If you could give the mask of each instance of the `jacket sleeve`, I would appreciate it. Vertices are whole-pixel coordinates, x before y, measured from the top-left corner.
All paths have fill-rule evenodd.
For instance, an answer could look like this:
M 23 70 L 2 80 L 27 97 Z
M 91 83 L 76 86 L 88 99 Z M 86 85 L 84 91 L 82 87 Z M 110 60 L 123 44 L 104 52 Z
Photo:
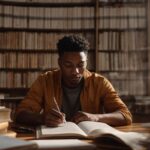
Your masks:
M 44 93 L 43 89 L 44 90 L 43 86 L 44 88 L 44 79 L 43 75 L 40 75 L 34 82 L 31 87 L 24 100 L 22 100 L 20 104 L 18 106 L 16 110 L 16 115 L 20 112 L 24 110 L 27 110 L 35 112 L 40 112 L 42 108 L 42 101 Z
M 113 112 L 116 111 L 121 111 L 119 112 L 123 115 L 126 120 L 126 124 L 131 124 L 132 122 L 132 116 L 130 112 L 125 104 L 118 95 L 117 93 L 109 81 L 105 78 L 104 77 L 103 84 L 103 97 L 104 109 L 106 112 L 107 113 Z

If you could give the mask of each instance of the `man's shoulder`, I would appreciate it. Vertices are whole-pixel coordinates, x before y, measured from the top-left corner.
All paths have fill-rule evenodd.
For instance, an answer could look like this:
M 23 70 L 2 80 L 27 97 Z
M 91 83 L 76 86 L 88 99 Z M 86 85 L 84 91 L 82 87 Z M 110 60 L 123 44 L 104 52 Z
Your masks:
M 85 79 L 99 79 L 103 80 L 107 78 L 106 77 L 99 73 L 90 71 L 88 70 L 86 70 L 84 75 Z
M 39 75 L 38 79 L 41 80 L 46 80 L 57 79 L 57 81 L 60 77 L 60 70 L 59 69 L 55 69 L 53 70 L 49 70 L 44 72 Z
M 84 79 L 85 87 L 93 86 L 94 88 L 95 89 L 101 86 L 102 88 L 103 86 L 103 88 L 107 86 L 107 87 L 111 85 L 110 81 L 104 76 L 102 74 L 94 72 L 88 72 L 85 78 Z

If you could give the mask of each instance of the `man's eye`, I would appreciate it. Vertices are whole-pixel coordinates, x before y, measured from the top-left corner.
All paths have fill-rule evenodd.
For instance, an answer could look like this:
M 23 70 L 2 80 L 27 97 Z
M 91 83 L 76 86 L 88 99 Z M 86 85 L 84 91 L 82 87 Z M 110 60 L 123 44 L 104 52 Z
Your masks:
M 70 64 L 64 64 L 65 67 L 71 68 L 73 66 Z

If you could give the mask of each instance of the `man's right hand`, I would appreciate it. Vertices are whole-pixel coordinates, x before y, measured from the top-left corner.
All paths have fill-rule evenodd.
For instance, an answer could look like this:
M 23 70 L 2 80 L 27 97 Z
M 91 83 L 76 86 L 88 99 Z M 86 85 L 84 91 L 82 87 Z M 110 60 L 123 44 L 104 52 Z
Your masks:
M 55 109 L 51 109 L 49 112 L 50 113 L 45 114 L 45 119 L 44 117 L 45 121 L 44 119 L 45 123 L 46 126 L 55 127 L 59 126 L 61 124 L 66 122 L 65 118 L 65 114 Z

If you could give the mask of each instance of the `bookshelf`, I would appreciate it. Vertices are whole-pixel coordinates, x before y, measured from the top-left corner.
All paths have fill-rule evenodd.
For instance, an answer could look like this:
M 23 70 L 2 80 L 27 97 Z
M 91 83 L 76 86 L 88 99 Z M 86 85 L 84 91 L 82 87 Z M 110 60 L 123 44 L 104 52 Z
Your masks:
M 10 1 L 6 0 L 4 1 L 0 1 L 0 80 L 0 92 L 2 93 L 9 92 L 14 95 L 24 91 L 26 92 L 39 74 L 44 70 L 50 68 L 57 68 L 57 61 L 56 42 L 63 36 L 69 34 L 80 34 L 86 37 L 90 41 L 91 47 L 88 60 L 88 69 L 98 72 L 106 76 L 113 84 L 118 91 L 120 95 L 135 95 L 146 96 L 150 95 L 150 83 L 149 78 L 150 72 L 149 65 L 150 67 L 149 37 L 150 33 L 149 26 L 150 21 L 148 16 L 150 3 L 148 0 L 99 0 L 59 0 L 55 1 L 51 0 L 16 0 Z
M 95 3 L 89 0 L 79 1 L 70 2 L 70 1 L 63 2 L 57 1 L 58 2 L 48 1 L 18 1 L 1 1 L 0 4 L 0 54 L 0 77 L 2 80 L 0 83 L 0 92 L 16 91 L 20 90 L 27 91 L 31 84 L 42 71 L 49 68 L 58 68 L 57 59 L 56 44 L 59 39 L 66 34 L 82 34 L 90 40 L 94 38 L 94 15 Z M 93 56 L 94 54 L 94 45 L 92 42 L 90 53 L 91 54 L 89 58 L 94 60 Z M 88 64 L 93 67 L 92 63 Z
M 145 0 L 128 0 L 124 1 L 116 2 L 113 1 L 109 3 L 99 3 L 99 18 L 98 16 L 99 23 L 98 50 L 97 55 L 98 53 L 97 66 L 97 71 L 103 74 L 108 77 L 120 94 L 121 95 L 149 95 L 148 82 L 148 74 L 149 70 L 148 63 L 148 57 L 149 51 L 147 43 L 148 36 L 147 32 L 149 27 L 147 23 L 148 15 L 148 9 L 147 7 L 149 2 Z

